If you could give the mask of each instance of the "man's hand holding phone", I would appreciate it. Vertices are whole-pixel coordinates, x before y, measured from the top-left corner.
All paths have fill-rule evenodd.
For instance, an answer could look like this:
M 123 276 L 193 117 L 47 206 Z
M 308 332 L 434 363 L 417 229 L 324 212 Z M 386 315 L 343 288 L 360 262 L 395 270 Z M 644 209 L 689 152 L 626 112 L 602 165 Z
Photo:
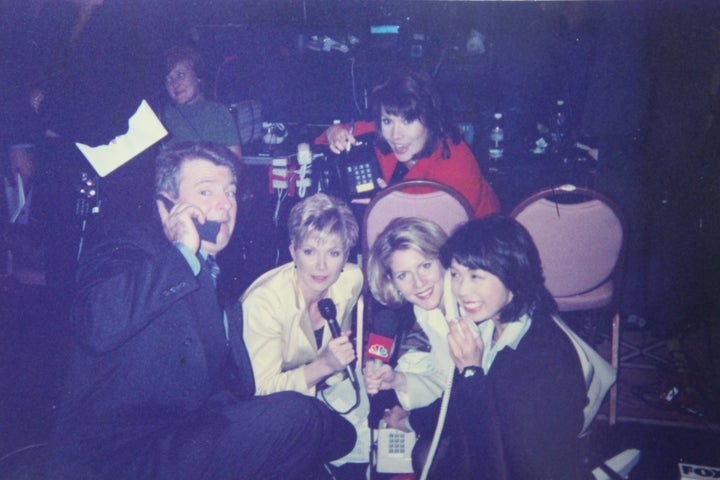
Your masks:
M 157 203 L 165 235 L 173 243 L 181 243 L 188 247 L 192 252 L 198 252 L 202 239 L 215 244 L 220 228 L 220 222 L 207 220 L 203 211 L 193 205 L 182 203 L 175 205 L 167 196 L 159 195 Z

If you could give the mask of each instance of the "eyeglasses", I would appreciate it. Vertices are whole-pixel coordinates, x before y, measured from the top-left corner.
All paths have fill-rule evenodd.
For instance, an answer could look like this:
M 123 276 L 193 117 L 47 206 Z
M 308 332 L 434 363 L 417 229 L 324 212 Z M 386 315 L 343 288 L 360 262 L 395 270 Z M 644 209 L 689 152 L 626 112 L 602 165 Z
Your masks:
M 194 73 L 190 70 L 179 70 L 172 74 L 172 72 L 165 77 L 165 81 L 166 85 L 172 84 L 176 81 L 182 81 L 186 78 L 191 76 Z

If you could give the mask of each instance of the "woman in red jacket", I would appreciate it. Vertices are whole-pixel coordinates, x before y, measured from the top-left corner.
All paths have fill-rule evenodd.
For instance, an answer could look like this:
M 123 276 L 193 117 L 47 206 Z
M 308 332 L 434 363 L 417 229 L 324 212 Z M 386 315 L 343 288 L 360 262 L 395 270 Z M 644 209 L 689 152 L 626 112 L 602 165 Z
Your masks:
M 402 180 L 421 179 L 434 180 L 454 188 L 466 198 L 475 211 L 475 217 L 481 217 L 500 211 L 500 204 L 495 193 L 480 171 L 478 163 L 469 147 L 462 139 L 462 132 L 447 120 L 442 108 L 440 97 L 429 75 L 418 71 L 400 71 L 374 90 L 372 104 L 373 122 L 356 122 L 351 132 L 347 125 L 333 125 L 315 142 L 329 145 L 330 150 L 337 154 L 358 143 L 356 137 L 374 131 L 378 132 L 375 150 L 379 161 L 382 178 L 377 181 L 382 187 Z

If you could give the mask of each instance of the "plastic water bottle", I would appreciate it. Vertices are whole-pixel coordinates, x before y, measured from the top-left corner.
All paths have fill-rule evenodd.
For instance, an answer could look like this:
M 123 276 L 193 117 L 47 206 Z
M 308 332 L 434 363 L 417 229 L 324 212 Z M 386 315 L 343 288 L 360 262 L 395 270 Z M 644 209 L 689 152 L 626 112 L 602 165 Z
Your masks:
M 502 113 L 497 112 L 493 116 L 494 120 L 490 135 L 489 158 L 492 161 L 497 161 L 502 160 L 504 152 L 504 130 L 502 124 Z
M 551 138 L 556 150 L 560 151 L 564 149 L 568 140 L 568 118 L 564 100 L 560 99 L 556 101 L 556 106 L 551 123 Z

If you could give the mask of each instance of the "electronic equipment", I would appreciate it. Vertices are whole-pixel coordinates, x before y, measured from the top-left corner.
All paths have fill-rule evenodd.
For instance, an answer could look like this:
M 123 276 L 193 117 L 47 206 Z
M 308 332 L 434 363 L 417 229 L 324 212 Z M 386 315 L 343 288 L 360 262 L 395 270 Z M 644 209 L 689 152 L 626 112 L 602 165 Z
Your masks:
M 82 220 L 81 225 L 81 229 L 76 260 L 79 260 L 83 251 L 84 242 L 89 220 L 94 215 L 98 215 L 100 212 L 101 201 L 99 193 L 99 176 L 82 171 L 80 174 L 80 181 L 76 186 L 76 191 L 78 195 L 75 207 L 75 214 Z
M 370 196 L 380 189 L 376 179 L 381 177 L 380 169 L 373 143 L 363 138 L 357 137 L 360 143 L 341 153 L 340 157 L 344 167 L 346 188 L 349 196 L 354 197 Z
M 348 161 L 345 166 L 346 181 L 348 192 L 352 196 L 363 196 L 374 192 L 378 188 L 376 179 L 379 177 L 379 170 L 376 166 L 378 161 L 367 160 L 358 162 Z
M 317 162 L 317 168 L 314 174 L 318 176 L 317 183 L 323 191 L 338 196 L 351 199 L 355 198 L 372 197 L 380 188 L 377 180 L 382 176 L 372 140 L 374 134 L 366 135 L 356 138 L 360 143 L 337 155 L 330 154 L 325 162 Z
M 387 427 L 384 420 L 380 420 L 380 429 L 374 431 L 376 438 L 376 457 L 375 468 L 378 473 L 413 473 L 412 460 L 412 452 L 416 442 L 416 433 L 413 431 L 407 432 L 392 428 Z
M 385 419 L 380 419 L 378 429 L 374 431 L 376 442 L 375 456 L 376 462 L 376 471 L 380 473 L 412 473 L 412 451 L 416 441 L 416 435 L 414 431 L 407 432 L 392 428 L 388 428 Z M 373 358 L 373 368 L 377 369 L 381 365 L 390 361 L 394 348 L 395 339 L 397 335 L 399 326 L 399 319 L 394 311 L 386 309 L 378 312 L 375 316 L 373 323 L 373 330 L 369 336 L 367 350 L 368 357 Z
M 399 318 L 393 310 L 385 309 L 378 312 L 373 321 L 373 331 L 369 333 L 367 352 L 368 357 L 373 358 L 373 368 L 376 369 L 383 363 L 388 363 L 393 353 L 395 340 L 398 332 L 399 324 Z
M 266 131 L 262 138 L 263 142 L 267 145 L 279 145 L 286 139 L 288 135 L 288 131 L 285 124 L 277 122 L 262 122 L 261 126 Z
M 264 138 L 265 133 L 269 127 L 262 122 L 262 104 L 256 100 L 247 100 L 234 103 L 230 105 L 230 112 L 234 113 L 238 129 L 239 138 L 242 145 L 246 145 Z
M 208 220 L 207 219 L 203 225 L 194 217 L 192 217 L 193 222 L 197 230 L 201 240 L 207 241 L 212 243 L 216 243 L 218 232 L 219 234 L 221 223 L 216 221 Z M 162 200 L 168 212 L 174 207 L 174 203 L 169 199 L 163 195 L 158 195 L 158 199 Z

